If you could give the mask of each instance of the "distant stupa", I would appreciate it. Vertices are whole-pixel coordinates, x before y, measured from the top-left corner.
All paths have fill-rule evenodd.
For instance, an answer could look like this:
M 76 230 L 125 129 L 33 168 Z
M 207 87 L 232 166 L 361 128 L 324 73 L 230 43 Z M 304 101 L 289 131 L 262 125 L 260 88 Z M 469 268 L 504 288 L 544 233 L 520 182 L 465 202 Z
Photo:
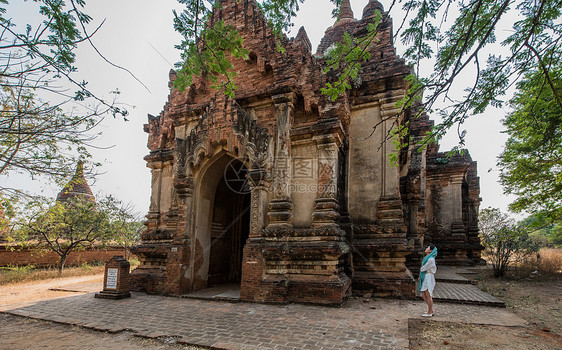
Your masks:
M 80 198 L 84 199 L 88 201 L 95 202 L 95 197 L 88 184 L 84 176 L 83 161 L 79 161 L 77 165 L 76 171 L 73 177 L 59 193 L 56 200 L 58 202 L 63 203 L 67 202 L 72 199 L 76 198 Z

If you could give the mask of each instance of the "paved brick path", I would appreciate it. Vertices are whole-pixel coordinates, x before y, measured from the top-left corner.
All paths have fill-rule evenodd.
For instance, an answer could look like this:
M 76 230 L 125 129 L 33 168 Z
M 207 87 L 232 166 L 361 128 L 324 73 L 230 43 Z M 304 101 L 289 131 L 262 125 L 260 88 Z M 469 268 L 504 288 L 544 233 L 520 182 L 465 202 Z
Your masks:
M 129 332 L 122 332 L 118 334 L 103 333 L 83 328 L 30 319 L 0 313 L 0 349 L 13 350 L 33 350 L 37 349 L 50 350 L 104 350 L 108 349 L 127 350 L 200 350 L 201 348 L 181 346 L 177 344 L 169 344 L 165 341 L 140 338 Z
M 271 305 L 221 302 L 205 300 L 152 296 L 135 292 L 132 298 L 116 301 L 93 298 L 93 293 L 77 295 L 68 292 L 69 297 L 43 301 L 8 305 L 0 303 L 0 310 L 15 315 L 80 327 L 56 326 L 67 327 L 66 335 L 63 329 L 54 329 L 64 335 L 50 337 L 53 350 L 60 344 L 63 348 L 67 337 L 77 337 L 76 329 L 106 331 L 115 333 L 116 341 L 130 341 L 135 336 L 158 338 L 167 342 L 176 342 L 178 347 L 184 343 L 220 349 L 408 349 L 408 318 L 418 318 L 427 309 L 423 301 L 352 299 L 340 308 L 322 307 L 302 305 Z M 467 302 L 483 305 L 494 305 L 498 300 L 465 281 L 471 281 L 457 274 L 461 269 L 441 267 L 437 276 L 454 283 L 438 282 L 434 292 L 436 316 L 432 320 L 510 326 L 521 326 L 526 322 L 505 309 L 494 307 L 445 303 L 441 301 Z M 66 290 L 85 291 L 99 290 L 101 286 L 88 285 L 58 286 Z M 207 290 L 201 293 L 223 295 L 226 291 L 219 289 L 215 291 Z M 38 334 L 42 334 L 50 327 L 46 324 L 38 326 Z M 10 323 L 10 329 L 1 329 L 6 332 L 18 331 L 16 323 Z M 86 333 L 79 336 L 87 343 L 92 335 Z
M 145 337 L 173 337 L 181 344 L 192 344 L 225 349 L 408 349 L 408 318 L 418 318 L 426 309 L 422 301 L 380 300 L 365 302 L 361 299 L 351 300 L 340 308 L 300 305 L 270 305 L 243 303 L 231 303 L 145 295 L 141 293 L 134 293 L 132 298 L 115 301 L 111 300 L 97 299 L 91 293 L 71 297 L 38 302 L 31 305 L 16 307 L 4 307 L 4 311 L 12 314 L 117 333 L 125 331 Z M 515 326 L 522 326 L 526 322 L 505 309 L 480 306 L 436 303 L 436 320 Z

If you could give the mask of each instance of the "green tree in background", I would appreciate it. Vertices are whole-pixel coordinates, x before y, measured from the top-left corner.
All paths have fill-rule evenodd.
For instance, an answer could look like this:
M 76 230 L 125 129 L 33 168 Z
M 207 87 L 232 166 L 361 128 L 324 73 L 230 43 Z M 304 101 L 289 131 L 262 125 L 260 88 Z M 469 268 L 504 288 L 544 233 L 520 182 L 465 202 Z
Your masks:
M 15 18 L 11 16 L 9 0 L 0 0 L 0 100 L 2 107 L 0 114 L 0 177 L 13 172 L 26 173 L 32 176 L 46 175 L 56 180 L 62 179 L 72 172 L 77 160 L 90 157 L 87 147 L 98 135 L 93 129 L 108 114 L 126 116 L 127 111 L 117 106 L 114 101 L 106 101 L 88 89 L 87 82 L 78 79 L 75 58 L 75 50 L 81 43 L 90 43 L 91 33 L 85 28 L 93 20 L 84 10 L 85 0 L 38 0 L 28 1 L 23 5 L 31 13 L 40 13 L 41 23 L 27 23 L 28 18 Z M 0 185 L 0 192 L 18 192 L 19 189 L 11 189 Z
M 544 213 L 540 212 L 540 213 L 533 214 L 520 222 L 520 224 L 528 228 L 530 232 L 530 236 L 541 242 L 543 246 L 547 246 L 562 247 L 562 223 L 549 223 L 550 220 L 546 218 Z
M 134 212 L 132 205 L 126 205 L 114 199 L 114 203 L 111 207 L 110 213 L 112 225 L 114 243 L 122 247 L 125 251 L 125 259 L 129 260 L 132 247 L 140 242 L 141 234 L 145 228 L 140 214 Z
M 99 246 L 104 244 L 111 238 L 111 228 L 108 211 L 105 207 L 108 203 L 104 201 L 97 203 L 79 198 L 73 198 L 67 202 L 50 205 L 50 201 L 33 201 L 27 208 L 31 213 L 17 230 L 18 236 L 15 241 L 36 249 L 55 252 L 59 257 L 58 269 L 61 276 L 68 255 L 77 250 L 82 250 L 95 244 Z
M 551 71 L 555 73 L 550 78 L 546 77 L 542 69 L 538 68 L 528 73 L 518 85 L 518 90 L 511 102 L 513 110 L 504 121 L 506 132 L 509 136 L 498 162 L 501 171 L 500 179 L 506 193 L 513 194 L 518 198 L 510 205 L 510 209 L 517 212 L 526 211 L 535 215 L 533 223 L 539 227 L 555 223 L 562 223 L 562 106 L 559 102 L 559 97 L 562 93 L 562 66 L 559 61 L 551 62 Z
M 0 242 L 7 240 L 8 234 L 13 220 L 15 216 L 14 202 L 13 204 L 14 199 L 10 198 L 6 198 L 0 194 Z

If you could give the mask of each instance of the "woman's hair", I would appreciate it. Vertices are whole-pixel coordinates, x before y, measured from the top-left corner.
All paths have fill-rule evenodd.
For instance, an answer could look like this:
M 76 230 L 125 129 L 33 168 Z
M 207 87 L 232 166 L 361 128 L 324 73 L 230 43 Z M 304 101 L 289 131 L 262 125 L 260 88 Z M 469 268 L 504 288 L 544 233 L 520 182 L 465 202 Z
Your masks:
M 436 247 L 434 244 L 429 244 L 428 247 L 433 251 Z

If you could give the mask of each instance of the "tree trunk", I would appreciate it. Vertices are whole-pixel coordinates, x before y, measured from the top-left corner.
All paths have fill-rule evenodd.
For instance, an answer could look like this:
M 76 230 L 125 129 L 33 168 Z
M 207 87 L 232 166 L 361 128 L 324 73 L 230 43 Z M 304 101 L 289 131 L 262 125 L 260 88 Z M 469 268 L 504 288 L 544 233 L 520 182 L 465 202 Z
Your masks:
M 65 255 L 60 257 L 58 267 L 58 271 L 59 277 L 62 276 L 62 272 L 64 267 L 67 256 Z

